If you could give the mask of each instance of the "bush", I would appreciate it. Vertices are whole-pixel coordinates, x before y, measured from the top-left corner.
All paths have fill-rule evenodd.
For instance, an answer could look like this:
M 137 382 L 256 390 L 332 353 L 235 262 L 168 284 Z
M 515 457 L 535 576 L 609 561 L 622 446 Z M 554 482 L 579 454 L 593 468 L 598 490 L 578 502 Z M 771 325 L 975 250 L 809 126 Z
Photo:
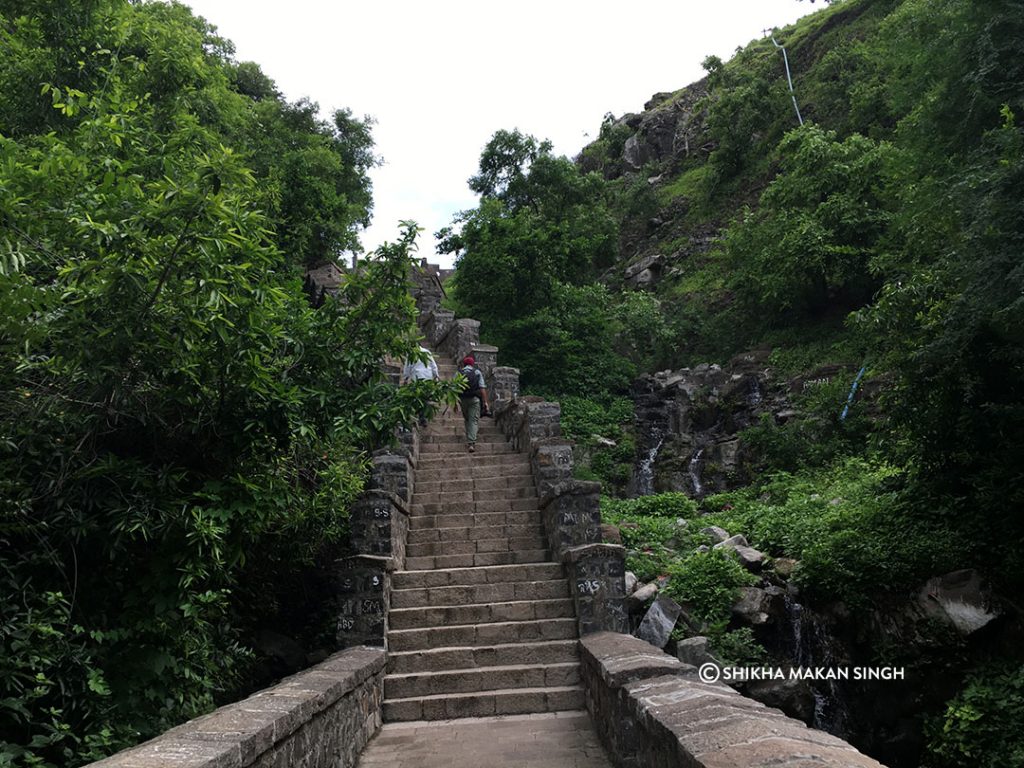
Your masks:
M 1024 732 L 1020 727 L 1024 720 L 1024 665 L 1005 664 L 981 670 L 970 676 L 963 690 L 948 703 L 943 714 L 929 723 L 926 730 L 929 739 L 928 752 L 937 768 L 958 768 L 967 764 L 979 768 L 1000 768 L 1013 765 L 1024 765 Z
M 905 588 L 928 576 L 957 566 L 964 556 L 964 541 L 952 527 L 921 513 L 903 485 L 903 474 L 893 466 L 872 463 L 858 458 L 846 458 L 825 469 L 806 470 L 796 474 L 776 473 L 760 486 L 707 498 L 704 505 L 713 512 L 705 521 L 732 530 L 743 530 L 753 545 L 772 555 L 792 557 L 802 561 L 796 577 L 809 593 L 828 600 L 841 599 L 855 605 L 867 604 L 876 592 Z
M 667 492 L 630 499 L 618 500 L 604 500 L 602 507 L 602 511 L 614 515 L 636 517 L 663 517 L 690 518 L 696 516 L 698 509 L 698 503 L 682 492 Z
M 752 585 L 758 583 L 758 578 L 744 569 L 736 559 L 723 550 L 712 550 L 707 552 L 696 552 L 671 564 L 668 570 L 669 580 L 663 591 L 678 602 L 687 604 L 693 615 L 712 624 L 723 624 L 728 620 L 730 608 L 736 598 L 738 587 Z

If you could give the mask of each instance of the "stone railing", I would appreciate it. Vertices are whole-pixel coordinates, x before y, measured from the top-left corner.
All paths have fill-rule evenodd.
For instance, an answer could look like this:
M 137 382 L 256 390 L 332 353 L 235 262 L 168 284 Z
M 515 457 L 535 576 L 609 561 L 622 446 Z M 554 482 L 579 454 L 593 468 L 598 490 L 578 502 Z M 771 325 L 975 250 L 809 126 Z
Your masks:
M 354 554 L 335 562 L 335 583 L 339 599 L 336 637 L 339 647 L 362 645 L 384 648 L 386 643 L 392 572 L 404 568 L 410 504 L 414 488 L 414 474 L 419 455 L 419 432 L 414 428 L 400 431 L 395 447 L 377 451 L 373 457 L 370 478 L 366 490 L 350 509 L 350 545 Z
M 381 726 L 385 653 L 379 649 L 359 647 L 342 651 L 323 662 L 243 700 L 176 727 L 147 742 L 90 765 L 94 768 L 268 768 L 275 766 L 305 766 L 309 768 L 351 768 L 362 749 Z
M 582 639 L 582 674 L 587 693 L 587 706 L 601 738 L 616 765 L 631 768 L 668 765 L 695 768 L 815 766 L 822 768 L 884 768 L 878 763 L 835 736 L 809 728 L 801 722 L 738 693 L 724 684 L 701 682 L 696 669 L 629 635 L 603 631 Z
M 603 630 L 628 632 L 628 621 L 625 610 L 624 549 L 620 545 L 601 543 L 601 523 L 599 506 L 600 484 L 573 479 L 573 443 L 562 437 L 559 404 L 528 396 L 500 402 L 494 408 L 495 418 L 516 449 L 530 455 L 532 472 L 536 484 L 545 532 L 551 552 L 567 567 L 581 635 Z

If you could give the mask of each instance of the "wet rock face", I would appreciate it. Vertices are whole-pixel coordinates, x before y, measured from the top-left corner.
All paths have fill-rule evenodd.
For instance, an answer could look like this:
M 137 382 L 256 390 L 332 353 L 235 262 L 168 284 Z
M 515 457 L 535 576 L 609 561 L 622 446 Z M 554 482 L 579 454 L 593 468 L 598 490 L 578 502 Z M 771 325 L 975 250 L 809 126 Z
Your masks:
M 642 495 L 668 491 L 682 491 L 696 498 L 747 484 L 749 459 L 738 433 L 757 422 L 763 413 L 771 413 L 776 420 L 790 410 L 786 382 L 775 382 L 766 364 L 769 351 L 761 350 L 739 355 L 725 366 L 703 364 L 695 367 L 642 376 L 632 386 L 637 434 L 637 454 L 629 490 L 631 494 Z

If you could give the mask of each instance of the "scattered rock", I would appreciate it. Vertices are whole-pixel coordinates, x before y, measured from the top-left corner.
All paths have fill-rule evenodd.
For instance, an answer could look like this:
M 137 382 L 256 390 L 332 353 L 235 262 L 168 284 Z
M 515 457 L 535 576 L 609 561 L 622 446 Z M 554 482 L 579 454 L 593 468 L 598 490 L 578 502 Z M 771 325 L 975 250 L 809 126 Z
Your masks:
M 731 537 L 725 538 L 714 545 L 715 549 L 742 547 L 748 547 L 749 545 L 743 534 L 738 534 Z
M 781 680 L 773 679 L 751 682 L 746 685 L 745 692 L 752 698 L 768 706 L 780 709 L 786 714 L 809 723 L 814 716 L 815 701 L 813 692 L 807 683 L 798 679 L 791 679 L 787 678 Z
M 739 597 L 731 608 L 733 616 L 743 623 L 752 626 L 761 626 L 769 622 L 769 614 L 765 609 L 765 591 L 756 587 L 741 587 Z
M 742 566 L 753 573 L 758 573 L 762 570 L 765 558 L 765 555 L 759 551 L 751 547 L 734 547 L 734 551 Z
M 786 579 L 791 578 L 799 561 L 791 558 L 780 557 L 773 560 L 772 563 L 773 570 L 780 576 Z
M 721 662 L 710 653 L 709 646 L 709 639 L 704 636 L 698 636 L 685 639 L 677 643 L 676 650 L 676 657 L 684 663 L 698 667 L 707 663 L 713 663 L 721 666 Z
M 638 584 L 638 580 L 635 574 L 630 571 L 626 571 L 624 575 L 625 587 L 625 592 L 627 596 L 636 591 Z
M 603 523 L 601 526 L 601 540 L 606 543 L 621 545 L 622 543 L 622 539 L 620 531 L 618 527 L 611 524 Z
M 700 533 L 707 536 L 711 539 L 713 544 L 718 544 L 725 541 L 729 538 L 728 532 L 717 526 L 711 526 L 701 529 Z
M 739 561 L 747 570 L 756 573 L 762 569 L 765 558 L 764 554 L 750 546 L 744 536 L 738 534 L 714 545 L 714 549 L 728 549 L 735 553 Z
M 696 548 L 695 552 L 703 554 L 708 552 L 712 549 L 707 545 L 701 545 Z
M 592 438 L 597 446 L 608 448 L 612 448 L 617 446 L 617 442 L 599 435 L 594 434 Z
M 667 645 L 672 631 L 682 612 L 681 606 L 670 598 L 663 595 L 657 598 L 646 613 L 636 633 L 637 637 L 650 643 L 661 650 Z
M 918 593 L 918 601 L 928 614 L 950 624 L 964 636 L 972 634 L 993 621 L 1001 613 L 992 604 L 991 592 L 978 572 L 972 568 L 948 573 L 928 580 Z
M 646 603 L 657 595 L 659 588 L 657 584 L 652 582 L 648 584 L 640 586 L 626 599 L 626 607 L 631 612 L 637 612 L 642 609 Z

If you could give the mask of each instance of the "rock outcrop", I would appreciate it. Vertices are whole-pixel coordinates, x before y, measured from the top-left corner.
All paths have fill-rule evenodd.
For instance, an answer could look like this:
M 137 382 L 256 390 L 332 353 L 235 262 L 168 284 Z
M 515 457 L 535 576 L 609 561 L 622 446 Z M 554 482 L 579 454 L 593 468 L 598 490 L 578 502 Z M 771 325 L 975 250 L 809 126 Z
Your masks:
M 668 491 L 681 491 L 696 497 L 737 487 L 749 481 L 749 473 L 743 446 L 739 436 L 740 431 L 756 423 L 763 414 L 771 414 L 777 420 L 790 409 L 785 388 L 777 385 L 767 364 L 768 351 L 760 350 L 737 356 L 726 367 L 704 364 L 695 367 L 643 376 L 633 384 L 637 441 L 637 456 L 629 491 L 636 496 Z

